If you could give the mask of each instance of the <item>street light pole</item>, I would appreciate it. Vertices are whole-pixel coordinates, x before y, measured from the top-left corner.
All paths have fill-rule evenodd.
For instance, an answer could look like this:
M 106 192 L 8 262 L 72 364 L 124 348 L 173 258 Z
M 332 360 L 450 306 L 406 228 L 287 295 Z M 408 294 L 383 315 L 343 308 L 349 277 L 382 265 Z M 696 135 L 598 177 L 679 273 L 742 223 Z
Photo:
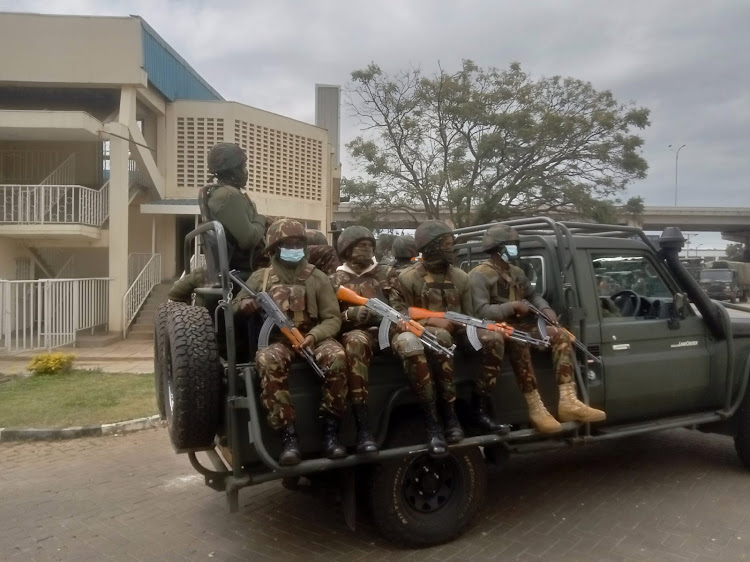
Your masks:
M 678 177 L 678 165 L 679 153 L 687 144 L 683 144 L 676 150 L 675 155 L 675 187 L 674 206 L 677 207 L 677 199 Z M 668 145 L 669 148 L 672 148 L 673 151 L 672 145 Z

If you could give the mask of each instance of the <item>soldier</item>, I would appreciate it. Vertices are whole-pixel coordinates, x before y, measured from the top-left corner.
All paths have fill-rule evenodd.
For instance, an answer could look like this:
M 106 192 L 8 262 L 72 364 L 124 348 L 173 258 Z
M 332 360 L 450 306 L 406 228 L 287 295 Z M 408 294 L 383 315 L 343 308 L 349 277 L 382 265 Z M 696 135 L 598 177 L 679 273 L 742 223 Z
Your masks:
M 229 255 L 230 269 L 236 269 L 248 273 L 253 270 L 254 257 L 260 257 L 263 251 L 266 220 L 262 215 L 258 214 L 254 203 L 241 190 L 246 187 L 248 176 L 246 165 L 247 155 L 238 145 L 230 143 L 218 143 L 211 148 L 207 160 L 208 170 L 216 179 L 216 183 L 209 185 L 207 191 L 207 204 L 211 220 L 218 220 L 226 230 Z
M 392 250 L 395 261 L 393 268 L 399 272 L 413 264 L 413 259 L 417 257 L 418 253 L 416 247 L 416 243 L 413 236 L 407 235 L 400 235 L 393 241 Z
M 320 411 L 323 424 L 322 452 L 326 457 L 334 459 L 346 456 L 346 451 L 338 439 L 339 423 L 345 413 L 347 388 L 346 384 L 347 366 L 344 348 L 333 338 L 338 334 L 341 324 L 338 302 L 329 279 L 320 271 L 308 263 L 305 257 L 306 235 L 304 227 L 295 219 L 279 219 L 268 228 L 268 251 L 271 255 L 271 266 L 252 273 L 247 283 L 253 291 L 267 291 L 282 310 L 286 312 L 305 337 L 301 346 L 311 350 L 318 364 L 327 371 L 323 387 Z M 281 431 L 282 450 L 278 461 L 282 466 L 300 463 L 301 453 L 294 425 L 295 411 L 290 398 L 288 376 L 295 353 L 289 341 L 279 334 L 273 343 L 257 352 L 255 359 L 257 369 L 261 379 L 261 400 L 266 411 L 269 427 Z M 258 303 L 242 290 L 233 301 L 233 309 L 239 314 L 254 314 L 258 309 Z
M 339 257 L 335 249 L 329 245 L 328 241 L 323 233 L 318 230 L 309 229 L 306 231 L 307 237 L 307 253 L 308 261 L 327 275 L 332 275 L 341 264 Z
M 518 257 L 518 235 L 516 230 L 506 225 L 496 225 L 489 228 L 482 238 L 481 249 L 489 254 L 489 259 L 475 267 L 469 274 L 474 307 L 481 318 L 507 322 L 520 331 L 528 332 L 536 337 L 540 337 L 536 322 L 528 316 L 530 312 L 529 307 L 521 301 L 525 299 L 553 319 L 557 319 L 556 313 L 542 296 L 537 294 L 521 268 L 509 263 L 511 259 Z M 547 331 L 551 339 L 553 364 L 559 389 L 558 417 L 563 421 L 595 422 L 605 420 L 605 413 L 587 406 L 577 399 L 575 385 L 573 381 L 574 369 L 570 337 L 563 331 L 550 326 Z M 528 344 L 508 339 L 506 343 L 515 375 L 528 405 L 530 421 L 537 430 L 543 433 L 553 433 L 561 430 L 560 424 L 546 409 L 539 395 Z
M 190 270 L 191 272 L 174 282 L 168 293 L 168 299 L 172 301 L 181 302 L 188 304 L 192 304 L 192 299 L 195 288 L 204 286 L 206 269 L 201 267 Z M 196 295 L 196 306 L 202 306 L 203 302 L 199 295 Z
M 422 252 L 423 260 L 400 273 L 399 281 L 404 301 L 395 307 L 405 313 L 408 306 L 416 306 L 439 312 L 452 311 L 473 316 L 473 308 L 468 275 L 452 265 L 454 258 L 454 241 L 452 231 L 443 221 L 429 220 L 417 227 L 415 234 L 416 249 Z M 486 398 L 493 389 L 502 363 L 504 343 L 502 335 L 479 329 L 478 334 L 482 345 L 480 374 L 472 394 L 472 421 L 486 432 L 507 432 L 509 428 L 493 421 L 488 414 Z M 454 380 L 454 364 L 452 359 L 442 356 L 437 356 L 428 350 L 433 369 L 436 373 L 446 429 L 445 433 L 448 443 L 457 443 L 463 439 L 464 434 L 455 413 L 456 390 Z M 455 333 L 464 347 L 466 343 L 465 334 L 457 332 L 455 324 L 443 318 L 431 318 L 422 322 L 433 333 L 444 347 L 452 347 Z M 431 385 L 424 395 L 432 395 Z M 427 385 L 429 379 L 420 383 Z
M 375 257 L 379 263 L 383 264 L 392 265 L 393 260 L 392 249 L 392 245 L 395 238 L 393 234 L 384 233 L 379 236 L 376 242 L 375 253 Z

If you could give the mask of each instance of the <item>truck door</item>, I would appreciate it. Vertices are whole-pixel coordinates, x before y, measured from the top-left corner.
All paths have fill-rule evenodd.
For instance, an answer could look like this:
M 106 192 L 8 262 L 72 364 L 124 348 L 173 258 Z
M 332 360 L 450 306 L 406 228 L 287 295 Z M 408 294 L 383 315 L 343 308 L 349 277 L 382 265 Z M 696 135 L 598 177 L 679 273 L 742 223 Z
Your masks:
M 601 353 L 605 392 L 605 407 L 610 421 L 633 421 L 645 419 L 653 415 L 677 414 L 701 410 L 714 406 L 717 397 L 711 395 L 711 367 L 706 328 L 701 318 L 694 315 L 680 320 L 678 324 L 669 322 L 673 293 L 660 274 L 661 270 L 647 253 L 636 250 L 600 250 L 591 252 L 592 274 L 596 277 L 600 303 Z

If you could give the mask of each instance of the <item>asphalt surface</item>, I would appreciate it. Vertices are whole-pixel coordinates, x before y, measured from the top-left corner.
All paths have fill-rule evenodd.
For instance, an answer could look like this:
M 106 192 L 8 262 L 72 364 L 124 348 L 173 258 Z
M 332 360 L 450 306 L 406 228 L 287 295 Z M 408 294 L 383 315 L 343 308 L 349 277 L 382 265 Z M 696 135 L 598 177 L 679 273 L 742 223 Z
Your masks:
M 154 428 L 131 434 L 53 442 L 0 443 L 0 558 L 7 560 L 248 560 L 279 559 L 374 560 L 740 560 L 750 557 L 750 474 L 737 460 L 731 439 L 682 429 L 568 450 L 514 457 L 501 468 L 491 469 L 486 505 L 473 528 L 453 543 L 421 550 L 395 548 L 380 536 L 362 507 L 356 533 L 347 530 L 335 493 L 321 494 L 288 491 L 275 481 L 240 491 L 240 513 L 229 514 L 223 493 L 211 491 L 191 468 L 186 456 L 173 454 L 165 428 Z

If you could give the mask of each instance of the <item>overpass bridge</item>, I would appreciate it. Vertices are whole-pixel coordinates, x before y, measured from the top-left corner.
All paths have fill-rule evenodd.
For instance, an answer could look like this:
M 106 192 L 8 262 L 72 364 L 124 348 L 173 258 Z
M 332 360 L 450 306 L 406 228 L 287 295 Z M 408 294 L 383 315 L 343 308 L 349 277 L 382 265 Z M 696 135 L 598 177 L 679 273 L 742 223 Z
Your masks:
M 619 223 L 638 226 L 648 231 L 661 231 L 667 226 L 677 226 L 686 231 L 713 232 L 721 232 L 724 239 L 744 243 L 750 248 L 750 207 L 702 207 L 646 206 L 638 223 L 624 218 Z M 391 228 L 415 228 L 418 223 L 428 219 L 424 211 L 415 212 L 413 217 L 404 211 L 395 210 L 388 213 L 386 221 Z M 341 203 L 333 213 L 333 219 L 341 225 L 356 224 L 357 218 L 350 203 Z

